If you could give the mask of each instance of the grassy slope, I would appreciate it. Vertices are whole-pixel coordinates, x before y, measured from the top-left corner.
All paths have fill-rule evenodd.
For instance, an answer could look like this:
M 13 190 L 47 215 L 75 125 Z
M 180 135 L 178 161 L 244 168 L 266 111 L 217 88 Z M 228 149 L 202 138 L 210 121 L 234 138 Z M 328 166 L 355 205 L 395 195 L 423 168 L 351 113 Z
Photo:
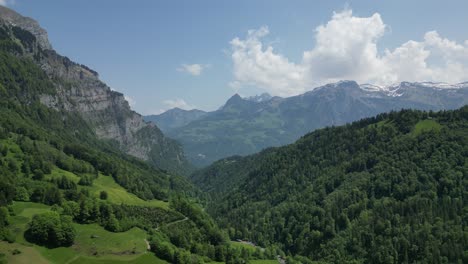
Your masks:
M 37 263 L 151 263 L 166 263 L 147 251 L 144 239 L 147 237 L 146 232 L 138 228 L 134 228 L 126 232 L 118 233 L 108 232 L 96 224 L 84 225 L 74 224 L 77 234 L 74 245 L 69 248 L 60 248 L 50 249 L 31 244 L 24 240 L 23 235 L 28 223 L 35 214 L 42 213 L 50 210 L 51 207 L 41 204 L 26 202 L 15 202 L 12 207 L 15 213 L 11 218 L 11 228 L 16 234 L 16 243 L 10 244 L 3 242 L 0 243 L 0 252 L 5 254 L 9 263 L 31 263 L 32 258 Z M 13 255 L 12 250 L 19 249 L 22 254 Z
M 42 256 L 35 248 L 16 243 L 11 244 L 0 240 L 0 252 L 6 255 L 7 264 L 8 263 L 27 264 L 31 264 L 33 259 L 35 264 L 45 264 L 50 262 Z M 15 250 L 18 250 L 22 253 L 14 255 L 12 252 Z
M 438 132 L 439 131 L 440 131 L 442 126 L 437 122 L 435 120 L 428 119 L 420 121 L 415 125 L 415 126 L 411 134 L 416 136 L 419 135 L 423 132 L 425 131 L 429 131 L 433 130 Z
M 106 191 L 108 194 L 108 200 L 113 203 L 118 204 L 124 203 L 129 205 L 150 206 L 158 207 L 168 209 L 168 203 L 163 201 L 157 200 L 144 201 L 135 195 L 127 192 L 124 188 L 117 184 L 113 178 L 109 176 L 105 176 L 100 174 L 98 178 L 93 181 L 93 185 L 90 189 L 90 192 L 94 194 L 98 197 L 101 191 Z
M 93 186 L 84 188 L 89 188 L 91 193 L 93 193 L 98 198 L 101 191 L 106 191 L 108 194 L 108 200 L 113 203 L 118 204 L 122 204 L 122 203 L 130 205 L 145 206 L 157 207 L 161 208 L 168 209 L 168 203 L 160 200 L 154 200 L 146 201 L 129 192 L 117 183 L 115 181 L 112 177 L 99 174 L 99 177 L 93 182 Z M 7 157 L 16 160 L 20 168 L 22 162 L 23 154 L 19 146 L 11 138 L 0 140 L 0 144 L 9 148 Z M 54 167 L 49 175 L 45 175 L 45 179 L 47 180 L 64 176 L 78 183 L 80 179 L 79 176 L 71 172 L 55 167 Z
M 94 194 L 97 197 L 99 197 L 101 191 L 106 191 L 108 194 L 108 201 L 115 204 L 122 204 L 142 206 L 157 207 L 161 208 L 168 209 L 168 203 L 160 200 L 151 200 L 147 201 L 143 200 L 135 195 L 126 191 L 123 187 L 116 183 L 112 177 L 103 175 L 100 173 L 98 178 L 93 181 L 93 185 L 90 187 L 83 187 L 89 189 L 90 193 Z M 60 177 L 63 175 L 72 180 L 78 183 L 80 178 L 76 175 L 70 172 L 63 170 L 59 168 L 54 168 L 51 174 L 46 176 L 46 178 L 51 178 Z
M 238 249 L 242 249 L 242 248 L 247 250 L 253 252 L 255 251 L 255 247 L 252 245 L 250 245 L 248 244 L 235 241 L 231 241 L 230 243 L 233 247 Z

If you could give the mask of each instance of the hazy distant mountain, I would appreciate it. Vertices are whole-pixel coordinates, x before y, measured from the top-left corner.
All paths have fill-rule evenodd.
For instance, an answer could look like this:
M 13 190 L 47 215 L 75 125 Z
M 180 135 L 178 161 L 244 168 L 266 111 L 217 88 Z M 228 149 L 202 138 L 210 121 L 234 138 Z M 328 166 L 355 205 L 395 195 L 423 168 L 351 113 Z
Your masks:
M 163 113 L 158 115 L 154 115 L 144 116 L 144 120 L 148 122 L 153 122 L 165 133 L 168 131 L 184 126 L 193 121 L 203 117 L 207 114 L 207 112 L 200 110 L 195 109 L 191 110 L 185 110 L 178 108 L 173 108 Z
M 258 100 L 259 97 L 246 99 L 236 94 L 227 101 L 225 105 L 216 111 L 208 113 L 180 127 L 165 131 L 168 135 L 182 143 L 189 159 L 198 166 L 206 165 L 218 159 L 234 155 L 245 155 L 257 152 L 263 148 L 291 143 L 310 131 L 327 126 L 343 124 L 381 113 L 404 108 L 427 110 L 453 109 L 458 108 L 468 103 L 468 83 L 453 85 L 438 83 L 412 83 L 406 82 L 387 87 L 380 87 L 367 84 L 359 85 L 353 81 L 344 81 L 323 86 L 301 95 L 287 98 L 261 96 L 263 100 Z
M 255 96 L 253 96 L 246 98 L 247 100 L 257 102 L 262 102 L 270 100 L 272 97 L 271 95 L 267 93 L 263 93 L 263 94 Z

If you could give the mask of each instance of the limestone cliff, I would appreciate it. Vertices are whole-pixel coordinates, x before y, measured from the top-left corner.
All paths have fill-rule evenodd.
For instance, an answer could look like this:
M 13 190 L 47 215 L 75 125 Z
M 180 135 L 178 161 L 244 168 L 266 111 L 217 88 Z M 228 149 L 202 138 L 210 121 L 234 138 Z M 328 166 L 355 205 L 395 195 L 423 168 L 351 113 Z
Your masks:
M 53 50 L 48 40 L 46 31 L 40 27 L 38 23 L 32 19 L 24 17 L 7 8 L 0 6 L 0 24 L 9 27 L 21 28 L 35 37 L 23 37 L 27 39 L 35 39 L 24 51 L 23 56 L 31 57 L 47 74 L 54 83 L 57 91 L 56 95 L 41 95 L 41 102 L 51 108 L 79 113 L 90 125 L 98 137 L 104 140 L 111 140 L 119 144 L 121 150 L 129 154 L 149 162 L 161 168 L 172 172 L 183 173 L 188 171 L 189 165 L 185 158 L 182 148 L 177 142 L 164 136 L 162 132 L 155 126 L 144 121 L 141 115 L 131 110 L 130 106 L 121 93 L 114 91 L 99 79 L 98 73 L 83 65 L 73 62 L 66 57 L 60 55 Z

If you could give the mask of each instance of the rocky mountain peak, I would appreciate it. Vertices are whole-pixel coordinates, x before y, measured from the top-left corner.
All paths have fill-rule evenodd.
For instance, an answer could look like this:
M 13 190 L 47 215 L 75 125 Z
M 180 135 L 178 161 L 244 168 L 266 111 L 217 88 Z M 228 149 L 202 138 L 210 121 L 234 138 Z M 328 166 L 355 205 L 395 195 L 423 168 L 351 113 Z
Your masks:
M 0 5 L 0 24 L 7 24 L 19 27 L 32 33 L 36 38 L 38 43 L 43 50 L 52 50 L 52 45 L 49 43 L 47 31 L 40 27 L 39 23 L 33 19 L 28 17 L 24 17 L 13 10 L 6 7 Z
M 240 95 L 236 93 L 236 94 L 229 98 L 226 103 L 225 106 L 225 107 L 227 106 L 234 105 L 240 102 L 244 101 L 244 100 Z

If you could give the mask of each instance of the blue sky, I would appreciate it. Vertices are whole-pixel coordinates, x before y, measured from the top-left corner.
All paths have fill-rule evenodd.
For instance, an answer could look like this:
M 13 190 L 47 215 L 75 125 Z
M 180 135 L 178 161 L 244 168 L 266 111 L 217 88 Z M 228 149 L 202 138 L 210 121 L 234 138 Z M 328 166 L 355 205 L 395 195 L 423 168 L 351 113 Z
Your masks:
M 33 17 L 47 30 L 53 47 L 60 53 L 99 72 L 102 80 L 114 89 L 124 93 L 130 100 L 134 109 L 143 114 L 158 113 L 174 106 L 212 110 L 217 108 L 236 92 L 246 96 L 267 92 L 282 96 L 299 94 L 324 83 L 345 79 L 354 79 L 360 82 L 371 82 L 383 86 L 404 80 L 460 82 L 468 80 L 468 15 L 468 1 L 369 1 L 279 1 L 256 0 L 236 1 L 202 0 L 198 1 L 108 0 L 82 0 L 78 1 L 50 0 L 0 0 L 0 4 L 5 4 L 24 15 Z

